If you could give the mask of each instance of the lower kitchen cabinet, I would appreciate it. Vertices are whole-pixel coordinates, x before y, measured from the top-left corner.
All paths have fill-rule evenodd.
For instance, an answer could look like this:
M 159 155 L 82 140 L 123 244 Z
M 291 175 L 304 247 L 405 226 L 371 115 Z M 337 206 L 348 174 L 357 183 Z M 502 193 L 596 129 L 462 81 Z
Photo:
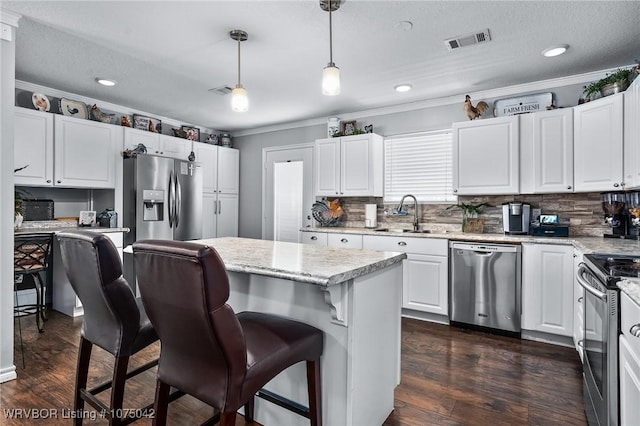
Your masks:
M 238 237 L 238 210 L 239 196 L 236 194 L 203 194 L 203 201 L 202 238 Z
M 625 294 L 621 291 L 621 334 L 619 340 L 619 387 L 620 425 L 640 425 L 640 407 L 637 402 L 640 401 L 640 338 L 633 335 L 631 329 L 634 327 L 640 327 L 640 307 Z
M 405 315 L 411 315 L 409 310 L 441 315 L 440 319 L 448 317 L 448 239 L 433 239 L 389 236 L 375 236 L 363 235 L 363 249 L 405 252 L 408 258 L 403 261 L 403 306 Z
M 574 304 L 574 248 L 570 245 L 542 244 L 534 244 L 522 243 L 522 329 L 535 331 L 573 338 L 574 332 L 573 326 Z
M 301 243 L 306 244 L 325 246 L 329 245 L 328 244 L 328 234 L 321 232 L 301 232 Z
M 338 234 L 332 233 L 327 235 L 327 245 L 330 247 L 350 248 L 363 249 L 363 236 L 355 234 Z

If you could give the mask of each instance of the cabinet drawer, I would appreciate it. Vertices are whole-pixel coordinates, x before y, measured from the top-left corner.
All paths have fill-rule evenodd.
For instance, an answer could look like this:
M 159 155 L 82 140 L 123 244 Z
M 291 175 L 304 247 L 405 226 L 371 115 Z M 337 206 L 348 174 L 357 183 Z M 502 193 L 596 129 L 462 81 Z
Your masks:
M 327 246 L 328 241 L 327 237 L 328 233 L 305 232 L 301 232 L 302 238 L 301 243 L 308 244 Z
M 333 247 L 352 248 L 363 249 L 363 236 L 355 234 L 336 234 L 332 233 L 328 235 L 328 246 Z
M 375 236 L 363 235 L 363 248 L 368 249 L 386 251 L 398 251 L 408 253 L 425 254 L 443 256 L 448 256 L 448 240 L 444 239 L 395 236 Z
M 636 325 L 640 325 L 640 307 L 627 295 L 623 292 L 621 292 L 621 304 L 620 308 L 621 312 L 621 332 L 627 337 L 627 341 L 637 357 L 640 357 L 640 337 L 633 336 L 629 330 Z

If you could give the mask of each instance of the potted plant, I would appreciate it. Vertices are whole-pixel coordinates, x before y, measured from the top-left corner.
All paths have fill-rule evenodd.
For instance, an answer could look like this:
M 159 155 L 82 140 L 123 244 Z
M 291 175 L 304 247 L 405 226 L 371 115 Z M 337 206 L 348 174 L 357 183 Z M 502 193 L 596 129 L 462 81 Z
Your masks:
M 19 228 L 23 221 L 23 217 L 24 197 L 28 195 L 27 192 L 14 186 L 14 228 Z M 14 173 L 24 169 L 29 166 L 28 165 L 17 169 L 14 169 Z
M 461 203 L 449 206 L 447 210 L 454 208 L 462 210 L 463 215 L 462 232 L 475 233 L 483 233 L 484 219 L 478 218 L 479 214 L 484 207 L 493 207 L 491 204 L 484 202 L 477 204 L 471 204 Z
M 599 93 L 601 97 L 609 96 L 609 95 L 621 92 L 627 89 L 633 78 L 637 75 L 634 68 L 627 69 L 619 69 L 613 73 L 608 75 L 604 78 L 590 84 L 585 87 L 583 92 L 585 96 L 585 98 L 590 99 Z

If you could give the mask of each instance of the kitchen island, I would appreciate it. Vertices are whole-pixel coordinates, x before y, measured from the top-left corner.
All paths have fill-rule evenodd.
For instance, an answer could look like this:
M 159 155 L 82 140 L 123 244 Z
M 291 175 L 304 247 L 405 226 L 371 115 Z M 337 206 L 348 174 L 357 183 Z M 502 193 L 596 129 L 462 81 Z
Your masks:
M 363 425 L 381 425 L 393 409 L 394 391 L 400 379 L 400 317 L 402 282 L 402 260 L 407 257 L 403 253 L 321 247 L 302 244 L 240 238 L 220 238 L 195 241 L 215 247 L 224 262 L 229 276 L 231 290 L 228 303 L 237 312 L 248 310 L 283 315 L 312 325 L 324 331 L 325 335 L 324 351 L 321 359 L 323 419 L 326 426 Z M 308 406 L 305 363 L 298 363 L 272 380 L 265 388 L 304 405 Z M 307 425 L 309 420 L 256 397 L 255 418 L 259 423 L 270 425 Z

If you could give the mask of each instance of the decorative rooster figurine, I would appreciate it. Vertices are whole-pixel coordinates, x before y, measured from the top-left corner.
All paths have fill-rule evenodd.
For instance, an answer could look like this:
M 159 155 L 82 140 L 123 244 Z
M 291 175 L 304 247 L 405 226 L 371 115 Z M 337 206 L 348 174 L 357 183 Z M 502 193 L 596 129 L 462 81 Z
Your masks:
M 478 103 L 475 107 L 472 105 L 470 96 L 466 95 L 463 109 L 469 119 L 473 120 L 484 114 L 489 107 L 487 103 L 483 101 L 478 102 Z
M 98 108 L 96 104 L 93 104 L 90 111 L 91 117 L 94 121 L 96 121 L 104 123 L 111 123 L 113 118 L 115 117 L 115 114 L 107 114 L 103 112 Z

